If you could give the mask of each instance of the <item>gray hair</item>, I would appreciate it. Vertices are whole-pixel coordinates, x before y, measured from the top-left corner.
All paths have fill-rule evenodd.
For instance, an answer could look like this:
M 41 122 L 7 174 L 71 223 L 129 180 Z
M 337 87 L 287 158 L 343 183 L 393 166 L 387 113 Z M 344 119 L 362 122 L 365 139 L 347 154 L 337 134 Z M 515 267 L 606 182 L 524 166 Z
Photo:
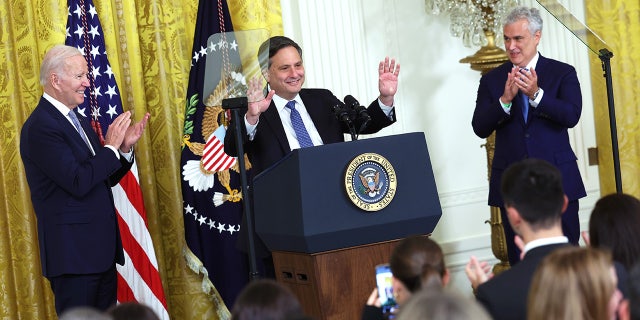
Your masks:
M 66 59 L 79 55 L 83 55 L 81 51 L 75 47 L 59 44 L 51 48 L 45 55 L 42 62 L 40 70 L 40 82 L 42 86 L 46 85 L 47 79 L 50 77 L 51 73 L 58 72 L 62 72 L 66 65 Z
M 476 300 L 465 297 L 460 294 L 449 289 L 424 289 L 411 296 L 406 304 L 402 306 L 397 319 L 400 320 L 488 320 L 492 318 Z
M 103 313 L 91 307 L 83 306 L 75 307 L 69 309 L 65 311 L 60 315 L 59 320 L 112 320 L 113 318 L 109 315 Z
M 521 6 L 513 9 L 505 18 L 503 26 L 506 26 L 514 23 L 522 19 L 526 19 L 528 22 L 528 26 L 529 32 L 533 35 L 538 31 L 542 31 L 543 23 L 542 18 L 538 9 Z

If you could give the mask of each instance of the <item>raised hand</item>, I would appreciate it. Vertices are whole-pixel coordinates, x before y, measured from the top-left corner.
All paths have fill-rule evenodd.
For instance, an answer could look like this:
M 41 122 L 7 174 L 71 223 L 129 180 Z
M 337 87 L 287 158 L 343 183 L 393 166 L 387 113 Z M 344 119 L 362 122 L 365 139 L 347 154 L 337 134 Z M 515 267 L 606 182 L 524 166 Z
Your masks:
M 383 104 L 389 106 L 393 106 L 393 101 L 395 93 L 396 95 L 398 84 L 398 77 L 400 70 L 400 64 L 396 63 L 395 59 L 390 59 L 389 57 L 385 57 L 385 60 L 380 62 L 378 71 L 379 75 L 379 85 L 380 99 Z
M 532 98 L 535 93 L 539 88 L 537 83 L 537 79 L 538 80 L 536 71 L 532 68 L 528 71 L 523 69 L 519 71 L 519 74 L 515 83 L 520 90 L 526 95 L 531 98 Z
M 105 144 L 112 146 L 117 149 L 120 148 L 125 138 L 128 129 L 131 122 L 131 112 L 127 111 L 118 116 L 111 124 L 107 130 L 105 138 Z
M 378 290 L 377 288 L 374 288 L 368 299 L 366 303 L 366 305 L 379 307 L 381 306 L 381 302 L 379 297 Z
M 121 152 L 126 153 L 130 152 L 134 144 L 139 140 L 143 133 L 147 123 L 150 117 L 150 113 L 146 113 L 144 117 L 137 123 L 127 128 L 123 142 L 119 149 Z
M 491 272 L 491 266 L 485 261 L 479 262 L 475 256 L 471 256 L 469 263 L 465 266 L 465 272 L 470 282 L 473 289 L 476 290 L 479 285 L 489 280 L 493 275 Z
M 248 109 L 246 115 L 247 121 L 252 125 L 256 124 L 261 113 L 267 110 L 276 91 L 272 90 L 268 93 L 266 98 L 264 97 L 261 78 L 258 76 L 250 79 L 247 93 L 248 105 Z
M 504 92 L 500 99 L 503 103 L 508 104 L 512 102 L 518 92 L 519 88 L 516 83 L 516 80 L 519 74 L 519 68 L 514 66 L 509 73 L 507 80 L 505 84 Z

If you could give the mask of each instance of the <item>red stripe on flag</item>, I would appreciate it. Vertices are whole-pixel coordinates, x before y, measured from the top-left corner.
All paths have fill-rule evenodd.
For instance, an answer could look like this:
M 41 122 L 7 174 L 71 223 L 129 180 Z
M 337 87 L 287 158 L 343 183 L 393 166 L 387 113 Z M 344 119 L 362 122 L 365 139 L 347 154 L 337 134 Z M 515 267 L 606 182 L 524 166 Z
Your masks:
M 124 190 L 130 203 L 134 206 L 135 209 L 142 218 L 147 225 L 147 218 L 146 211 L 144 205 L 141 189 L 139 185 L 137 180 L 131 171 L 128 171 L 124 177 L 120 180 L 119 184 Z
M 117 277 L 117 301 L 120 303 L 132 301 L 136 301 L 135 295 L 131 289 L 121 275 L 118 272 Z
M 122 217 L 118 213 L 118 220 L 120 227 L 123 247 L 127 248 L 127 253 L 131 259 L 133 266 L 138 273 L 159 301 L 166 307 L 166 303 L 161 284 L 158 274 L 158 272 L 153 266 L 146 253 L 133 236 Z
M 205 145 L 202 161 L 204 169 L 210 171 L 215 172 L 228 169 L 235 164 L 235 158 L 231 157 L 224 152 L 224 144 L 215 136 L 211 136 Z

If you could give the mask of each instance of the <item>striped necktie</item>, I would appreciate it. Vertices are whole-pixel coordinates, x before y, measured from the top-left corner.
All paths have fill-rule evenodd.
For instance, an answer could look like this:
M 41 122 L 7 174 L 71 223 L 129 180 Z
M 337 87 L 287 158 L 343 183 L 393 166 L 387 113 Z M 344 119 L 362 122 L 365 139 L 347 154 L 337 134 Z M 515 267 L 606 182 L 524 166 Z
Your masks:
M 75 127 L 81 137 L 87 146 L 91 151 L 93 154 L 93 150 L 89 141 L 75 113 L 72 109 L 68 114 L 68 115 Z
M 300 114 L 296 109 L 295 105 L 295 101 L 290 101 L 286 103 L 286 107 L 290 109 L 290 117 L 292 125 L 301 148 L 314 146 L 313 144 L 300 115 Z

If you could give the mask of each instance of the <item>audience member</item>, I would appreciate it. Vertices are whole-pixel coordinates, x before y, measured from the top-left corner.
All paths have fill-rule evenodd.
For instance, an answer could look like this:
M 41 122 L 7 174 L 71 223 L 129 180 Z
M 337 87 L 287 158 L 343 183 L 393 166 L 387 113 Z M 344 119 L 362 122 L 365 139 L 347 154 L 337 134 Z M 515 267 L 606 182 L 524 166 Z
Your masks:
M 270 279 L 260 279 L 249 283 L 241 292 L 235 302 L 232 312 L 231 320 L 273 320 L 296 319 L 305 319 L 302 308 L 298 300 L 289 288 Z
M 107 311 L 107 314 L 111 315 L 114 320 L 161 320 L 150 307 L 144 304 L 136 302 L 126 302 L 114 306 Z
M 505 170 L 502 176 L 501 189 L 508 221 L 515 233 L 521 237 L 524 243 L 524 256 L 521 262 L 493 278 L 488 272 L 490 268 L 486 263 L 481 263 L 473 256 L 465 270 L 479 301 L 496 320 L 505 319 L 526 319 L 527 297 L 534 272 L 544 257 L 556 249 L 568 245 L 568 239 L 563 235 L 561 216 L 568 203 L 568 198 L 564 193 L 561 173 L 556 167 L 544 160 L 530 158 L 515 163 Z
M 444 257 L 441 247 L 436 242 L 425 236 L 411 236 L 402 240 L 394 249 L 391 255 L 389 263 L 393 277 L 392 280 L 392 286 L 393 294 L 398 305 L 402 305 L 410 298 L 413 293 L 425 288 L 441 288 L 447 284 L 449 280 L 449 273 L 445 266 Z M 363 310 L 362 319 L 383 319 L 383 313 L 380 307 L 380 301 L 377 289 L 374 289 L 367 302 Z
M 74 307 L 69 308 L 60 314 L 58 320 L 114 320 L 108 315 L 104 314 L 96 308 L 85 306 L 80 306 Z
M 411 297 L 407 303 L 401 309 L 397 319 L 402 320 L 490 320 L 491 318 L 487 313 L 477 302 L 464 297 L 452 291 L 446 289 L 438 290 L 422 290 Z
M 605 196 L 597 201 L 590 217 L 588 237 L 584 237 L 585 242 L 593 247 L 600 248 L 606 248 L 612 252 L 613 260 L 622 263 L 627 270 L 640 262 L 640 200 L 628 194 L 620 194 L 616 193 Z
M 544 258 L 534 275 L 528 299 L 527 320 L 598 319 L 608 319 L 615 320 L 620 311 L 625 307 L 621 292 L 616 288 L 617 280 L 610 252 L 592 248 L 566 247 L 556 250 Z

